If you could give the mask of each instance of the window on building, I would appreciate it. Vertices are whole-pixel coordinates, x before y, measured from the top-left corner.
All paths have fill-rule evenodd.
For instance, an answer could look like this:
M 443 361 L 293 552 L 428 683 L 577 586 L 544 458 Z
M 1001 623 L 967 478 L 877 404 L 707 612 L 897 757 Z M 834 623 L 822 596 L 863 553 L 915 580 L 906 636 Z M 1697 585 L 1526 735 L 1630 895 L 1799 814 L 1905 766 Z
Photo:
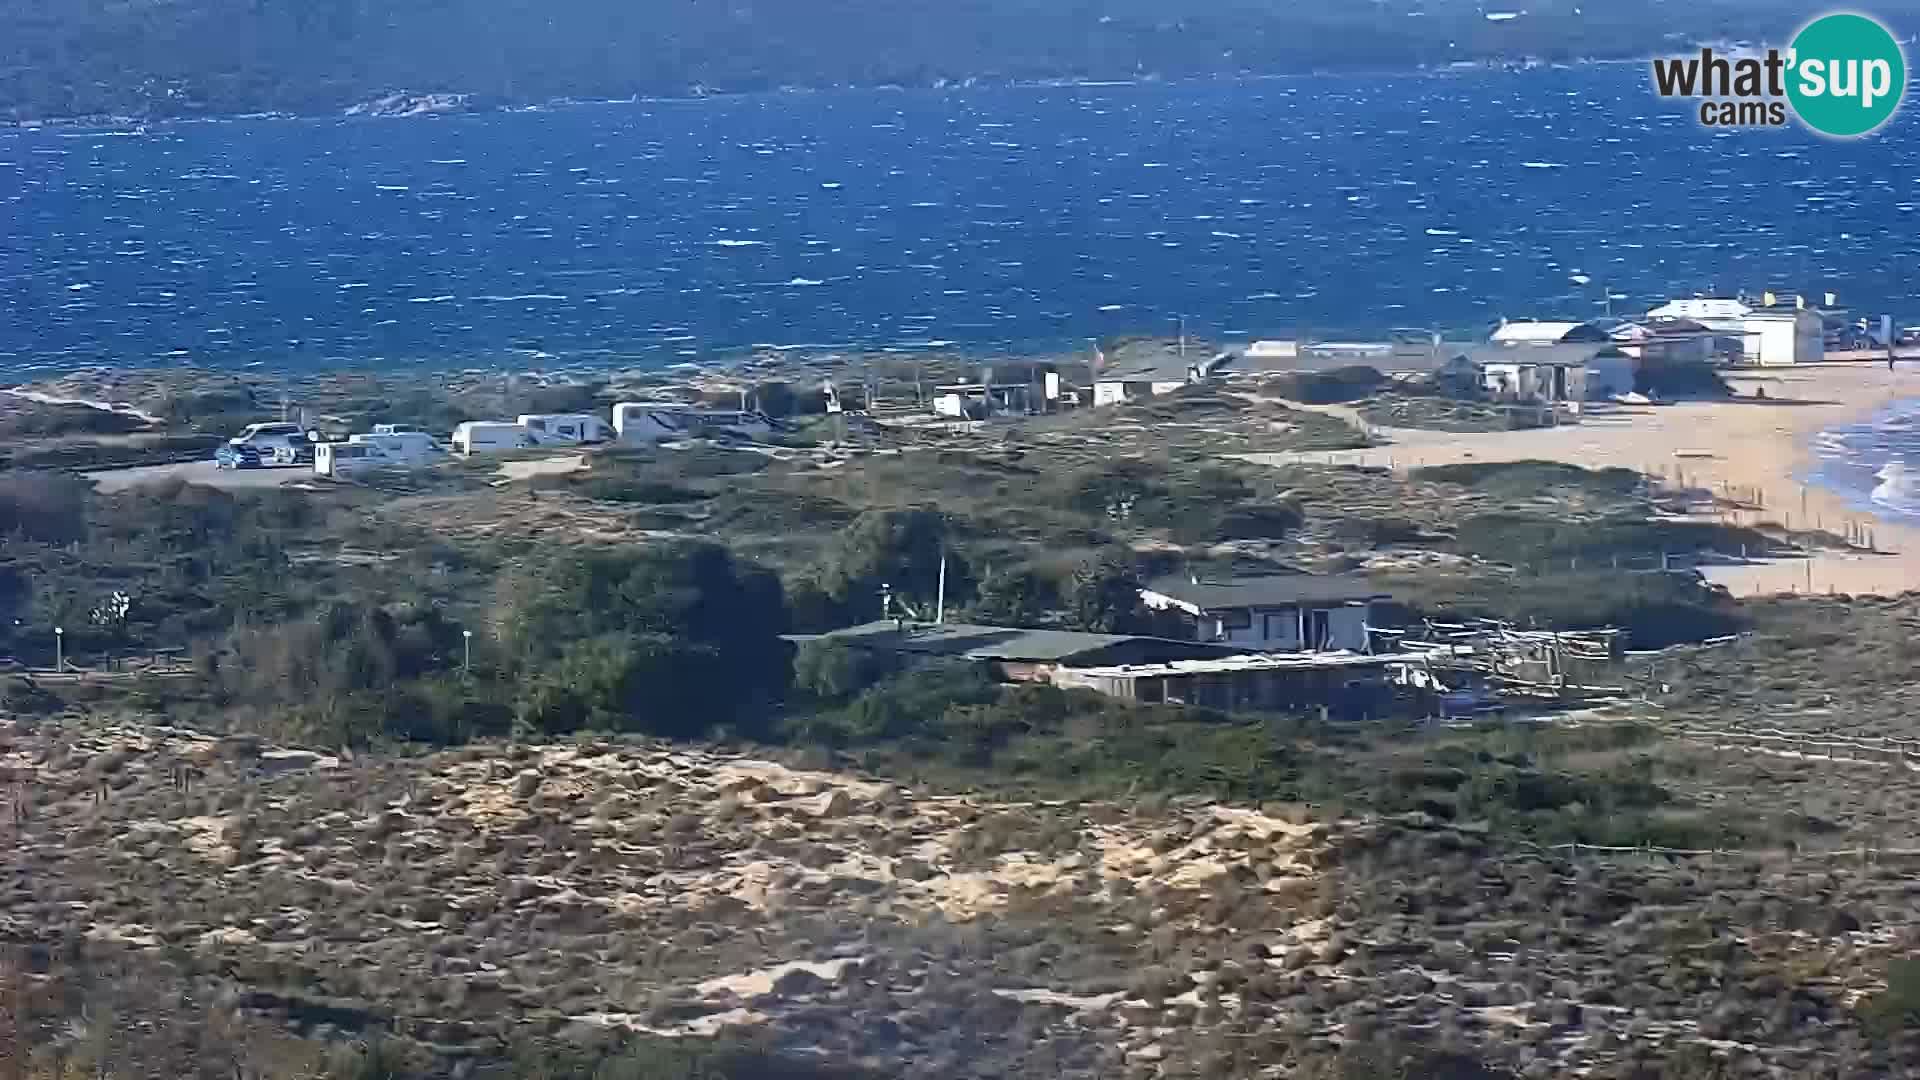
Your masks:
M 1245 609 L 1238 609 L 1219 612 L 1218 616 L 1219 622 L 1223 630 L 1238 630 L 1252 628 L 1252 616 L 1250 611 Z

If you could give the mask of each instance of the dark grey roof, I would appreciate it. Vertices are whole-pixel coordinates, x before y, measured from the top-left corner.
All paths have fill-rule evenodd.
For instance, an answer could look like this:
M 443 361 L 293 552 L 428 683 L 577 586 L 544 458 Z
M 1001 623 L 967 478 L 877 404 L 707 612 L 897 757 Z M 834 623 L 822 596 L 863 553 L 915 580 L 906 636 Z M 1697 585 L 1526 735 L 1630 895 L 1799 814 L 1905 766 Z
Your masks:
M 1169 576 L 1149 582 L 1146 589 L 1207 610 L 1223 610 L 1251 607 L 1281 607 L 1305 604 L 1339 604 L 1351 601 L 1386 598 L 1387 594 L 1363 578 L 1298 574 L 1242 577 L 1196 582 L 1185 576 Z
M 1229 364 L 1221 366 L 1221 374 L 1255 377 L 1300 373 L 1317 373 L 1355 367 L 1370 367 L 1386 375 L 1425 374 L 1441 370 L 1456 356 L 1457 350 L 1442 349 L 1437 352 L 1427 345 L 1386 346 L 1381 348 L 1344 347 L 1336 343 L 1327 345 L 1310 345 L 1293 357 L 1258 357 L 1239 352 Z
M 1125 381 L 1184 382 L 1188 380 L 1190 370 L 1196 368 L 1206 371 L 1222 363 L 1221 354 L 1211 346 L 1196 340 L 1190 340 L 1183 357 L 1177 342 L 1153 340 L 1127 342 L 1106 353 L 1106 364 L 1094 375 L 1097 382 Z
M 926 624 L 908 623 L 904 630 L 893 621 L 877 621 L 813 636 L 874 649 L 979 660 L 1044 662 L 1065 660 L 1121 645 L 1142 644 L 1165 648 L 1170 657 L 1225 655 L 1245 650 L 1141 636 L 1104 634 L 1061 630 L 1002 627 L 958 623 Z
M 1093 376 L 1097 382 L 1187 382 L 1194 362 L 1181 360 L 1177 357 L 1165 357 L 1155 359 L 1118 362 L 1111 359 Z

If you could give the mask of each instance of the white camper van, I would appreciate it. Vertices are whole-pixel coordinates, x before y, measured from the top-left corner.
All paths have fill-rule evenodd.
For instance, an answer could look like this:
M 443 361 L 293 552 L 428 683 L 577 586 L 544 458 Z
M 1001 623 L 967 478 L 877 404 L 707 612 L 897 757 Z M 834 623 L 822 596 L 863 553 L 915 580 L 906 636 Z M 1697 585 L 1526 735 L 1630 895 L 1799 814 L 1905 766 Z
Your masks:
M 614 429 L 620 442 L 628 444 L 644 444 L 683 438 L 716 436 L 729 434 L 748 438 L 769 434 L 773 429 L 772 421 L 761 412 L 721 409 L 680 402 L 629 402 L 614 405 L 612 413 Z
M 445 452 L 431 436 L 421 432 L 355 434 L 344 443 L 323 443 L 315 448 L 314 470 L 316 474 L 344 479 L 358 472 L 384 468 L 411 468 L 431 463 Z
M 536 446 L 567 446 L 608 441 L 612 433 L 605 421 L 589 414 L 522 414 L 516 418 L 516 423 L 525 430 L 531 443 Z
M 451 442 L 455 450 L 464 455 L 512 450 L 531 446 L 526 428 L 518 424 L 505 421 L 470 421 L 459 424 L 452 433 Z

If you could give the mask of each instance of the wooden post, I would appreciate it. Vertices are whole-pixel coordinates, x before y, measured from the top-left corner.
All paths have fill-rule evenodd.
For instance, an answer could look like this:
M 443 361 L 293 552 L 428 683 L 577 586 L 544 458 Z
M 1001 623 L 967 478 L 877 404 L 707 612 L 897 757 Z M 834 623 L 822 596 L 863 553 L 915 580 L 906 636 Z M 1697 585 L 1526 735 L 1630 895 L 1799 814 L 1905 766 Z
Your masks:
M 10 945 L 0 946 L 0 1080 L 24 1080 L 26 1073 L 26 1044 L 21 1030 L 23 1009 L 20 989 L 20 975 L 16 958 L 17 948 Z

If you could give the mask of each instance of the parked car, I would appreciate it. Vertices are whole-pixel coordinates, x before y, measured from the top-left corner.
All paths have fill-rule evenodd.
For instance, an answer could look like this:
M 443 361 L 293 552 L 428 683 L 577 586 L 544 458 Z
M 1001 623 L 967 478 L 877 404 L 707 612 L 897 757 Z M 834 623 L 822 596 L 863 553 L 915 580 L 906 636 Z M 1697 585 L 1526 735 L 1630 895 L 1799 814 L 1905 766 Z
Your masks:
M 275 466 L 311 465 L 315 459 L 314 444 L 303 435 L 297 442 L 292 440 L 272 445 L 267 460 Z
M 219 469 L 250 469 L 264 467 L 263 456 L 260 449 L 252 444 L 231 441 L 217 448 L 214 461 Z
M 250 449 L 259 460 L 248 465 L 286 465 L 309 464 L 313 461 L 312 436 L 298 424 L 287 422 L 262 422 L 248 425 L 236 436 L 227 442 L 230 447 Z

